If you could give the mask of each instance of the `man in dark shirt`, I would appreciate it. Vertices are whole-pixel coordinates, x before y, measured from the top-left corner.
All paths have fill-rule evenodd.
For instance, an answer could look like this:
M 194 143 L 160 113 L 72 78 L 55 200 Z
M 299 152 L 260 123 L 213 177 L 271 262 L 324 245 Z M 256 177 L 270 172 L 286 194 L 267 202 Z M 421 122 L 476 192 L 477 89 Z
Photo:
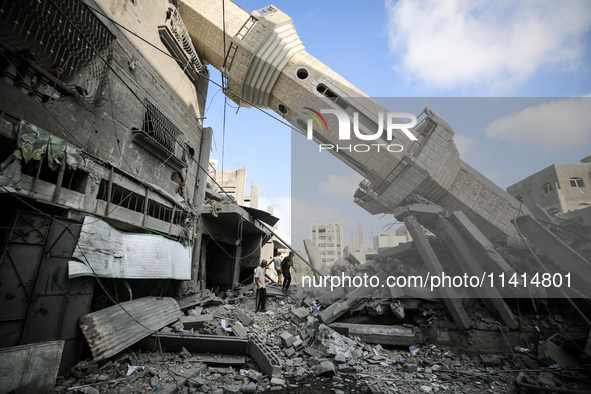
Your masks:
M 292 252 L 290 252 L 288 256 L 285 257 L 281 263 L 281 274 L 282 272 L 284 278 L 282 287 L 284 291 L 288 291 L 290 283 L 291 283 L 291 275 L 290 271 L 292 264 Z

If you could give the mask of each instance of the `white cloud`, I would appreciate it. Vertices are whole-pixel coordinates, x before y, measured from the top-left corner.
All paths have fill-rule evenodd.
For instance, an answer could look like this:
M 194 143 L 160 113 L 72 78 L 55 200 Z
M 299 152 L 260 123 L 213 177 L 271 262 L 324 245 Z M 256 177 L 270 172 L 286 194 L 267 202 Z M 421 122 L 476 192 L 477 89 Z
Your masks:
M 292 211 L 291 202 L 292 201 L 290 197 L 281 197 L 270 199 L 263 197 L 259 197 L 259 209 L 266 211 L 268 206 L 273 206 L 273 216 L 277 217 L 280 219 L 277 224 L 277 228 L 282 231 L 290 237 L 291 237 L 291 223 L 292 225 L 291 215 Z M 284 240 L 288 242 L 290 240 Z
M 558 2 L 551 0 L 504 1 L 484 0 L 431 0 L 418 2 L 411 0 L 385 0 L 389 15 L 389 41 L 391 49 L 400 56 L 400 63 L 394 68 L 410 81 L 419 81 L 430 87 L 445 89 L 459 88 L 474 85 L 484 86 L 492 92 L 509 89 L 515 85 L 526 80 L 542 67 L 548 66 L 571 70 L 580 67 L 588 44 L 586 35 L 591 27 L 591 2 L 584 0 L 566 0 Z
M 583 98 L 569 98 L 550 102 L 527 108 L 516 114 L 508 115 L 496 120 L 484 129 L 486 137 L 504 139 L 519 145 L 535 146 L 550 149 L 584 146 L 589 144 L 591 139 L 591 100 Z
M 348 176 L 344 176 L 332 174 L 328 175 L 327 179 L 318 184 L 318 189 L 321 194 L 326 196 L 345 197 L 351 200 L 353 199 L 353 195 L 363 178 L 362 176 L 356 173 L 354 173 Z
M 461 134 L 456 133 L 453 138 L 456 146 L 461 157 L 465 157 L 477 144 L 477 140 Z

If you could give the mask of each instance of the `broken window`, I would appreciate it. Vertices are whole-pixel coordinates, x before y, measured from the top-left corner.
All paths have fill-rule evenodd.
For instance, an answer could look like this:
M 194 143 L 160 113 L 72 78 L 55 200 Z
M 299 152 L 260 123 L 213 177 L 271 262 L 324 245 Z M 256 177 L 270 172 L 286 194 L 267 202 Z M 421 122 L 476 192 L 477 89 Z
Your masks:
M 156 147 L 157 151 L 150 149 L 149 151 L 171 165 L 175 164 L 181 168 L 187 166 L 187 161 L 191 159 L 191 152 L 188 145 L 180 140 L 183 135 L 178 127 L 154 104 L 150 100 L 146 99 L 145 104 L 146 110 L 142 130 L 136 128 L 132 128 L 132 132 L 140 138 L 135 141 L 141 144 L 147 142 L 150 147 Z
M 544 183 L 546 184 L 542 185 L 542 188 L 545 194 L 547 194 L 553 191 L 553 187 L 551 183 Z
M 259 10 L 258 11 L 261 15 L 270 14 L 271 14 L 277 11 L 278 10 L 274 7 L 272 6 L 268 6 Z
M 574 178 L 570 178 L 570 183 L 571 187 L 576 188 L 580 188 L 585 187 L 583 178 L 577 177 L 572 177 Z
M 179 13 L 173 5 L 169 5 L 167 16 L 166 24 L 158 27 L 160 38 L 170 52 L 179 62 L 187 75 L 195 84 L 199 78 L 199 73 L 203 72 L 205 69 L 193 45 L 192 41 Z
M 130 190 L 113 183 L 112 187 L 110 203 L 139 213 L 144 213 L 145 201 L 145 197 Z M 166 222 L 170 222 L 174 211 L 174 217 L 173 224 L 182 224 L 186 218 L 186 212 L 177 210 L 166 206 L 148 198 L 148 203 L 147 216 L 149 216 Z M 97 195 L 97 199 L 105 201 L 109 201 L 108 194 L 108 179 L 103 179 L 100 184 L 99 190 Z

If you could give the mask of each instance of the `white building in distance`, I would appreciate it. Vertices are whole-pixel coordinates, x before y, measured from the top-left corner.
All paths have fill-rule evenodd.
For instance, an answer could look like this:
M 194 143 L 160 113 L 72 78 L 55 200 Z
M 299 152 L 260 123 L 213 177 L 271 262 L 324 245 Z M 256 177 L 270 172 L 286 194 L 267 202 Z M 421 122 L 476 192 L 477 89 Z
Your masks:
M 335 261 L 343 257 L 343 253 L 345 245 L 344 232 L 344 222 L 342 221 L 318 222 L 316 221 L 311 223 L 310 230 L 310 239 L 315 243 L 319 250 L 323 261 L 328 269 Z

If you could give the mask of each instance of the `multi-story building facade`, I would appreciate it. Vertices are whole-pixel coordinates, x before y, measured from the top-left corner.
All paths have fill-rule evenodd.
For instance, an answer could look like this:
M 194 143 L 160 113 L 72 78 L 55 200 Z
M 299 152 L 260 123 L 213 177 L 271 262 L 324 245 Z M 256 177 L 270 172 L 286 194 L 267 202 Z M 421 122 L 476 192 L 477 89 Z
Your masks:
M 573 211 L 589 207 L 591 203 L 591 156 L 582 159 L 580 163 L 566 164 L 554 164 L 508 187 L 507 192 L 525 204 L 535 203 L 552 215 Z
M 65 339 L 61 371 L 78 362 L 83 342 L 77 319 L 94 309 L 145 296 L 179 296 L 210 287 L 228 289 L 247 279 L 260 260 L 260 251 L 271 235 L 261 220 L 272 226 L 277 219 L 252 209 L 248 211 L 206 186 L 212 130 L 202 125 L 209 76 L 175 7 L 166 0 L 27 0 L 3 3 L 0 18 L 0 229 L 0 348 L 48 340 Z
M 322 260 L 327 268 L 331 266 L 335 261 L 343 257 L 343 252 L 345 247 L 344 236 L 344 222 L 342 221 L 318 222 L 316 221 L 311 223 L 310 230 L 310 239 L 319 249 Z

